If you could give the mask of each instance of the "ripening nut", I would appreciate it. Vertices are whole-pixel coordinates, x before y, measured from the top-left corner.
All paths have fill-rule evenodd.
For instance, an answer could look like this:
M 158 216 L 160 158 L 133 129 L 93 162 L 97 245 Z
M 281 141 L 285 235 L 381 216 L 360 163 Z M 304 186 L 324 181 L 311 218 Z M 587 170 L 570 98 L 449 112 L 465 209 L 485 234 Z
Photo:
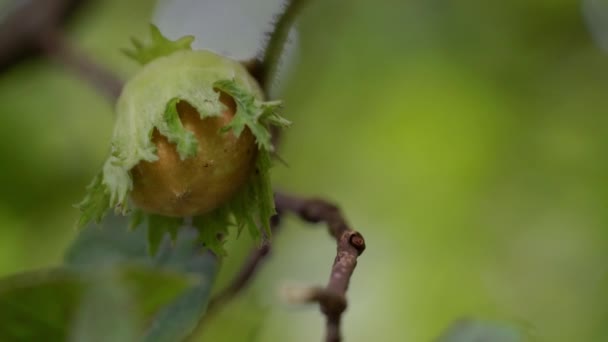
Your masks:
M 218 207 L 232 197 L 244 184 L 253 170 L 257 150 L 254 137 L 249 129 L 245 128 L 239 137 L 229 131 L 221 134 L 221 129 L 227 125 L 234 116 L 236 107 L 234 100 L 226 94 L 220 94 L 220 100 L 226 107 L 219 116 L 200 118 L 200 112 L 186 101 L 181 101 L 175 104 L 180 120 L 185 129 L 193 133 L 198 145 L 197 153 L 189 158 L 181 159 L 176 146 L 156 129 L 153 130 L 152 141 L 155 145 L 158 160 L 152 162 L 142 160 L 130 170 L 133 183 L 131 198 L 134 205 L 146 212 L 169 216 L 194 216 L 204 214 Z
M 145 144 L 139 145 L 127 159 L 131 161 L 127 164 L 133 184 L 130 193 L 133 204 L 146 212 L 168 216 L 194 216 L 204 214 L 218 207 L 232 197 L 244 184 L 253 170 L 257 151 L 254 136 L 246 125 L 237 136 L 232 130 L 227 130 L 236 113 L 237 104 L 234 98 L 217 88 L 214 83 L 223 79 L 228 79 L 256 99 L 262 98 L 258 85 L 240 64 L 206 51 L 183 51 L 156 61 L 148 65 L 128 83 L 118 101 L 118 110 L 128 120 L 147 114 L 144 118 L 154 117 L 153 121 L 158 123 L 150 129 L 148 125 L 140 138 Z M 117 125 L 116 134 L 137 134 L 136 130 L 124 130 L 122 125 Z M 148 96 L 152 97 L 156 112 L 147 113 L 145 108 L 153 108 Z
M 224 221 L 227 214 L 239 228 L 267 222 L 274 209 L 269 179 L 271 143 L 269 125 L 286 126 L 290 123 L 279 115 L 280 101 L 264 101 L 262 90 L 255 80 L 241 63 L 208 51 L 193 51 L 190 47 L 193 38 L 186 37 L 176 41 L 166 40 L 154 26 L 152 32 L 152 45 L 146 46 L 134 40 L 135 49 L 127 54 L 145 65 L 124 87 L 116 106 L 116 120 L 110 154 L 101 171 L 89 186 L 87 196 L 78 206 L 81 210 L 80 226 L 92 220 L 99 221 L 110 207 L 125 214 L 130 204 L 145 214 L 172 217 L 196 216 Z

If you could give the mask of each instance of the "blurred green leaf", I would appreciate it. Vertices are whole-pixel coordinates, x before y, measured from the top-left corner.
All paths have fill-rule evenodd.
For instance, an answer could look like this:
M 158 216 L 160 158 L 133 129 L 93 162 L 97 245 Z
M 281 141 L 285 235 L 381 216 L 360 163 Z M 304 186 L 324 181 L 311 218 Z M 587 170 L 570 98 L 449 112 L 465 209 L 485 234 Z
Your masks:
M 149 256 L 146 245 L 148 228 L 143 226 L 134 231 L 128 231 L 129 219 L 122 216 L 108 216 L 103 222 L 101 227 L 90 226 L 83 230 L 66 253 L 65 262 L 69 267 L 85 272 L 105 267 L 114 267 L 131 262 L 196 277 L 198 282 L 184 290 L 180 297 L 170 303 L 165 302 L 165 306 L 156 313 L 155 317 L 147 326 L 144 341 L 178 341 L 189 335 L 206 310 L 217 268 L 217 259 L 197 242 L 197 232 L 192 227 L 180 227 L 175 243 L 172 245 L 168 235 L 160 242 L 158 252 L 153 256 Z M 149 284 L 156 284 L 151 278 Z
M 181 227 L 177 240 L 173 248 L 167 247 L 171 244 L 166 241 L 163 249 L 161 249 L 156 258 L 156 262 L 163 267 L 201 276 L 201 281 L 194 287 L 190 288 L 187 292 L 165 307 L 157 314 L 154 322 L 150 325 L 145 337 L 144 342 L 168 342 L 179 341 L 188 336 L 193 331 L 201 317 L 205 314 L 211 294 L 212 286 L 218 270 L 218 263 L 216 257 L 198 243 L 197 232 L 192 228 Z
M 83 325 L 80 314 L 91 316 L 91 320 L 105 319 L 109 315 L 114 315 L 113 321 L 121 320 L 125 317 L 135 317 L 134 322 L 140 323 L 150 319 L 154 312 L 177 296 L 191 283 L 188 278 L 175 273 L 134 266 L 126 266 L 94 273 L 85 273 L 67 269 L 57 269 L 37 271 L 15 275 L 0 280 L 0 341 L 66 341 L 71 329 L 73 322 L 77 322 L 76 331 L 81 330 Z M 91 301 L 98 303 L 120 304 L 124 309 L 118 312 L 91 309 Z M 116 299 L 127 298 L 135 305 L 125 305 L 129 302 L 118 303 Z M 111 284 L 108 288 L 115 292 L 103 291 L 99 284 Z M 97 334 L 105 334 L 97 330 Z
M 65 340 L 67 332 L 66 328 L 72 318 L 73 314 L 77 311 L 80 298 L 84 289 L 83 281 L 78 274 L 66 274 L 60 270 L 44 271 L 22 274 L 3 279 L 0 283 L 0 340 L 7 341 L 40 341 L 44 340 L 53 341 Z
M 524 342 L 524 337 L 521 331 L 515 327 L 506 323 L 494 322 L 479 320 L 459 320 L 452 324 L 452 325 L 436 342 Z
M 105 342 L 125 342 L 136 341 L 138 336 L 138 327 L 137 320 L 129 308 L 133 306 L 133 302 L 125 288 L 117 285 L 115 282 L 101 280 L 88 290 L 83 297 L 82 303 L 71 328 L 70 341 Z
M 129 232 L 127 228 L 129 224 L 127 218 L 120 216 L 108 215 L 102 222 L 100 227 L 91 225 L 80 231 L 79 235 L 67 250 L 64 256 L 64 263 L 69 267 L 81 270 L 86 270 L 103 267 L 108 267 L 127 262 L 138 262 L 146 264 L 151 264 L 147 251 L 146 241 L 147 233 L 147 228 L 143 227 Z

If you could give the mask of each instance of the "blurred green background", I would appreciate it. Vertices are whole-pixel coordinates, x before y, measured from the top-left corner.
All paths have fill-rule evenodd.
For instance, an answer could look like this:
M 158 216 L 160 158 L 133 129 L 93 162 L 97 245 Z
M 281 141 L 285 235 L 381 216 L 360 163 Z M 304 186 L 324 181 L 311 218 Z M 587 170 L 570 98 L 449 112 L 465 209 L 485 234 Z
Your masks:
M 520 326 L 537 341 L 608 341 L 608 196 L 608 55 L 595 45 L 582 14 L 581 3 L 573 0 L 531 1 L 318 1 L 312 0 L 299 22 L 298 55 L 284 88 L 285 116 L 293 121 L 280 152 L 289 165 L 275 168 L 275 183 L 284 190 L 326 197 L 340 204 L 354 226 L 364 234 L 369 247 L 361 259 L 349 289 L 350 306 L 344 320 L 346 341 L 430 341 L 455 320 L 470 317 L 510 322 Z M 73 227 L 78 211 L 72 207 L 104 159 L 113 124 L 112 105 L 61 65 L 34 58 L 0 74 L 0 276 L 61 263 L 63 252 L 77 234 Z M 336 247 L 322 228 L 309 227 L 290 218 L 274 242 L 273 255 L 246 293 L 210 321 L 200 338 L 209 341 L 319 341 L 324 325 L 317 307 L 285 305 L 279 295 L 283 286 L 325 284 Z M 144 37 L 155 7 L 153 1 L 92 1 L 74 18 L 66 32 L 90 56 L 126 78 L 138 68 L 118 52 L 132 36 Z M 251 242 L 244 238 L 232 244 L 217 286 L 223 284 L 236 271 Z M 261 9 L 276 6 L 276 1 L 257 0 Z

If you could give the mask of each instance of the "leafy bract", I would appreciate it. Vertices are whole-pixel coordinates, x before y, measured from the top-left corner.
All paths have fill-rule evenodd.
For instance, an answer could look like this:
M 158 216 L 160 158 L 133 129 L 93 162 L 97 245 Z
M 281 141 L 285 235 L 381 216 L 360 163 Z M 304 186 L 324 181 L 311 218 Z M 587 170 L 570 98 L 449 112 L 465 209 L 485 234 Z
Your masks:
M 270 217 L 275 214 L 274 201 L 270 181 L 269 171 L 272 164 L 269 151 L 261 150 L 258 155 L 256 166 L 256 171 L 252 178 L 236 197 L 229 204 L 234 215 L 238 218 L 235 223 L 239 232 L 246 227 L 253 238 L 258 239 L 262 237 L 266 238 L 270 238 Z M 264 235 L 257 229 L 259 223 L 264 230 Z
M 172 143 L 176 144 L 176 149 L 181 159 L 183 160 L 187 158 L 195 156 L 197 152 L 197 142 L 193 133 L 185 129 L 181 123 L 177 109 L 177 104 L 180 100 L 176 98 L 168 102 L 164 115 L 164 119 L 158 127 L 159 132 L 166 137 Z
M 220 256 L 225 256 L 226 252 L 223 246 L 225 237 L 228 233 L 228 228 L 231 224 L 228 212 L 225 207 L 217 209 L 207 215 L 195 217 L 193 220 L 193 225 L 199 231 L 198 241 L 217 255 Z
M 232 130 L 237 137 L 245 128 L 249 128 L 256 138 L 259 148 L 268 151 L 272 150 L 271 135 L 267 128 L 270 124 L 282 127 L 288 126 L 290 122 L 279 115 L 279 110 L 281 105 L 281 101 L 264 102 L 257 99 L 250 93 L 241 87 L 233 80 L 220 80 L 214 83 L 214 87 L 230 95 L 235 101 L 237 105 L 237 110 L 236 114 L 229 125 L 225 126 L 224 130 Z
M 94 178 L 87 188 L 87 194 L 83 201 L 74 206 L 79 209 L 80 209 L 81 213 L 77 223 L 77 227 L 81 227 L 92 221 L 99 224 L 109 208 L 110 200 L 108 192 L 106 187 L 103 183 L 103 173 L 98 173 Z
M 155 255 L 166 233 L 169 233 L 173 242 L 177 237 L 177 232 L 183 221 L 179 218 L 150 214 L 147 215 L 148 221 L 148 250 L 150 254 Z
M 174 41 L 170 40 L 163 36 L 158 28 L 154 25 L 150 25 L 150 31 L 151 41 L 146 44 L 143 43 L 136 38 L 131 39 L 133 46 L 131 49 L 124 49 L 122 50 L 125 55 L 133 59 L 143 65 L 147 64 L 153 60 L 163 56 L 167 56 L 177 51 L 184 50 L 191 50 L 191 45 L 194 40 L 194 36 L 186 36 Z

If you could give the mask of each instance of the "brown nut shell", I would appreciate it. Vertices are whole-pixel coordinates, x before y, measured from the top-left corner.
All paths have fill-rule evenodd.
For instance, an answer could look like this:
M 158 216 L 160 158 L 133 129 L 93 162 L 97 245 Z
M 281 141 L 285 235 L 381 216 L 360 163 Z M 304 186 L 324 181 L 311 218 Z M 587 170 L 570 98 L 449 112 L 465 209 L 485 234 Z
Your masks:
M 193 157 L 181 160 L 175 145 L 169 141 L 155 129 L 152 139 L 156 146 L 159 159 L 154 162 L 142 161 L 131 169 L 133 184 L 131 198 L 134 204 L 145 212 L 176 217 L 201 215 L 209 212 L 228 201 L 247 181 L 254 168 L 256 152 L 255 139 L 249 129 L 245 129 L 238 138 L 230 131 L 223 133 L 219 130 L 229 123 L 237 109 L 234 100 L 226 94 L 222 94 L 219 100 L 227 106 L 221 117 L 209 117 L 201 120 L 198 111 L 185 101 L 178 102 L 177 109 L 183 126 L 193 132 L 198 142 L 198 153 Z

